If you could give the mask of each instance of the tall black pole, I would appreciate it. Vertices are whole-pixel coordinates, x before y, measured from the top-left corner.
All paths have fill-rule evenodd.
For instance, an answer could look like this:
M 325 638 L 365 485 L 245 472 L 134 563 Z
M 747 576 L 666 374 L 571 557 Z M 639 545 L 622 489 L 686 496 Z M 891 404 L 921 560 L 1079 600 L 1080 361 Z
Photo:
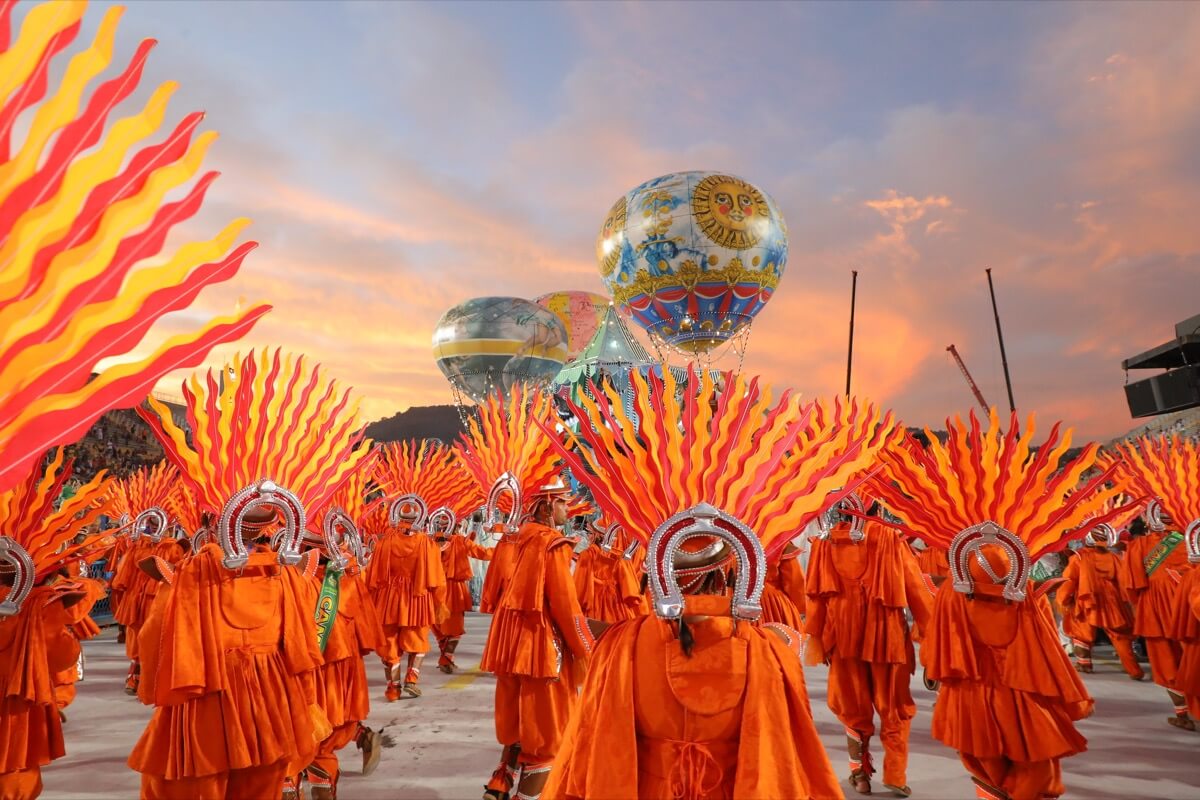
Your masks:
M 987 267 L 985 271 L 987 275 L 990 296 L 994 314 L 1007 392 L 1011 413 L 1015 413 L 1015 404 L 1010 374 L 1006 354 L 1000 319 L 998 313 L 992 278 L 991 269 Z
M 845 393 L 848 398 L 851 393 L 852 361 L 854 336 L 854 329 L 856 294 L 857 272 L 855 269 L 852 273 L 852 291 L 850 313 L 849 336 L 846 377 L 846 388 Z

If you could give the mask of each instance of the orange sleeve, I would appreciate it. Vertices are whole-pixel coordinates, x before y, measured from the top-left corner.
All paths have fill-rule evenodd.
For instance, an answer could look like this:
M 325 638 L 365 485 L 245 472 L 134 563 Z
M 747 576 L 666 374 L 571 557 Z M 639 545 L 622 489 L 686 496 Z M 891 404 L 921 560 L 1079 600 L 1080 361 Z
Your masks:
M 933 600 L 922 574 L 916 558 L 909 548 L 901 548 L 901 558 L 904 568 L 905 599 L 912 613 L 919 632 L 924 634 L 931 616 Z
M 587 659 L 594 646 L 594 641 L 580 606 L 570 568 L 572 551 L 566 539 L 550 547 L 546 556 L 545 579 L 545 588 L 549 614 L 569 648 L 577 659 Z
M 1060 607 L 1068 606 L 1074 604 L 1078 583 L 1079 562 L 1078 558 L 1071 558 L 1068 563 L 1062 575 L 1063 582 L 1056 591 L 1056 600 Z
M 779 563 L 780 588 L 795 604 L 801 615 L 806 614 L 806 590 L 805 575 L 799 563 L 797 556 L 784 556 Z
M 477 560 L 488 561 L 492 560 L 494 548 L 488 548 L 478 544 L 471 540 L 467 540 L 467 553 L 469 557 Z

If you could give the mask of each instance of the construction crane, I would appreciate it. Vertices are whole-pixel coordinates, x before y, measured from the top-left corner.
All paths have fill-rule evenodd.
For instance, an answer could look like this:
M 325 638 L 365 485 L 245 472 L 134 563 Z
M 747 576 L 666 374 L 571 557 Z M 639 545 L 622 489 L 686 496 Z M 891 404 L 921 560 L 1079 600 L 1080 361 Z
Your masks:
M 986 415 L 990 413 L 990 407 L 976 384 L 953 343 L 945 349 L 951 354 L 969 386 L 976 400 Z

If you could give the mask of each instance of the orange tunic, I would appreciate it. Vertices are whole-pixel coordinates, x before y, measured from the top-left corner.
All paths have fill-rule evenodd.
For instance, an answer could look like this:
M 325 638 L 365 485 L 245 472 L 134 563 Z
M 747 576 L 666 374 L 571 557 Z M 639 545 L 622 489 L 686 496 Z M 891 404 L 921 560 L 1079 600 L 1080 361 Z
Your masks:
M 518 547 L 518 534 L 504 534 L 492 551 L 492 558 L 486 572 L 482 588 L 479 609 L 481 613 L 494 614 L 506 590 L 515 564 Z
M 367 584 L 385 635 L 380 654 L 386 662 L 398 662 L 400 652 L 423 653 L 429 650 L 428 633 L 430 626 L 444 619 L 446 614 L 446 577 L 439 550 L 431 537 L 424 534 L 390 531 L 379 538 L 367 575 Z
M 1110 550 L 1087 546 L 1073 555 L 1063 572 L 1063 582 L 1056 592 L 1059 605 L 1069 610 L 1064 616 L 1064 631 L 1080 625 L 1125 633 L 1132 629 L 1133 618 L 1118 584 L 1118 576 L 1121 566 L 1121 558 Z
M 322 708 L 333 731 L 321 744 L 313 762 L 336 781 L 339 765 L 335 753 L 354 739 L 359 723 L 370 715 L 370 692 L 366 674 L 364 657 L 378 648 L 384 636 L 360 567 L 352 561 L 340 578 L 338 610 L 323 655 L 323 663 L 314 675 L 316 700 Z M 327 565 L 322 565 L 316 576 L 318 588 L 325 578 Z
M 224 796 L 211 787 L 226 787 L 231 794 L 257 782 L 243 778 L 264 775 L 278 797 L 287 764 L 309 764 L 322 735 L 315 732 L 326 722 L 310 691 L 306 675 L 323 663 L 313 622 L 315 595 L 308 580 L 294 568 L 278 566 L 274 552 L 254 551 L 243 568 L 231 571 L 221 566 L 222 550 L 211 543 L 177 569 L 161 615 L 161 649 L 146 669 L 153 670 L 155 712 L 129 758 L 129 767 L 143 773 L 143 798 Z
M 0 795 L 35 797 L 41 792 L 40 768 L 65 755 L 62 724 L 56 707 L 53 674 L 74 667 L 80 651 L 78 640 L 67 630 L 74 613 L 55 597 L 60 587 L 41 586 L 33 589 L 16 615 L 0 619 Z M 10 589 L 0 585 L 0 601 L 8 596 Z
M 1172 625 L 1172 637 L 1180 644 L 1182 652 L 1178 670 L 1176 689 L 1187 698 L 1189 711 L 1193 717 L 1200 718 L 1200 568 L 1193 566 L 1184 575 L 1177 592 L 1177 599 Z
M 783 624 L 798 632 L 804 631 L 802 617 L 806 612 L 806 584 L 804 572 L 800 565 L 798 558 L 800 551 L 796 550 L 789 553 L 785 553 L 776 561 L 768 565 L 762 599 L 762 622 Z
M 1015 800 L 1038 800 L 1044 795 L 1057 796 L 1064 791 L 1057 760 L 1086 750 L 1086 740 L 1072 723 L 1090 714 L 1093 702 L 1061 646 L 1049 603 L 1028 587 L 1029 599 L 1009 604 L 1000 595 L 1001 587 L 976 579 L 974 599 L 947 586 L 937 593 L 932 620 L 923 646 L 928 677 L 941 683 L 932 723 L 932 736 L 959 752 L 964 765 L 977 779 L 1006 792 Z
M 479 668 L 497 675 L 495 716 L 497 739 L 501 745 L 521 744 L 521 761 L 536 764 L 553 759 L 576 699 L 576 690 L 594 641 L 580 609 L 570 569 L 573 542 L 546 526 L 531 521 L 520 528 L 512 574 L 497 609 Z
M 1148 573 L 1146 559 L 1161 540 L 1161 535 L 1135 537 L 1130 541 L 1122 566 L 1121 585 L 1129 599 L 1134 603 L 1133 634 L 1145 638 L 1154 682 L 1168 689 L 1174 689 L 1182 651 L 1178 641 L 1172 637 L 1171 625 L 1175 612 L 1178 584 L 1172 573 L 1180 574 L 1188 569 L 1186 546 L 1182 543 L 1178 544 L 1166 559 L 1152 572 Z
M 126 626 L 136 626 L 143 621 L 145 608 L 138 604 L 141 589 L 148 577 L 138 566 L 144 558 L 151 556 L 156 544 L 144 535 L 137 539 L 132 541 L 127 537 L 120 538 L 114 548 L 114 557 L 118 559 L 113 572 L 110 601 L 115 620 L 120 624 Z
M 492 558 L 493 549 L 486 548 L 462 536 L 455 535 L 438 544 L 447 581 L 446 602 L 448 614 L 446 620 L 436 626 L 439 637 L 461 637 L 465 632 L 465 612 L 473 609 L 473 600 L 470 593 L 469 584 L 472 574 L 470 558 L 489 562 Z
M 586 550 L 579 554 L 574 574 L 576 589 L 582 613 L 589 618 L 611 623 L 622 621 L 649 612 L 641 589 L 639 579 L 631 562 L 623 558 L 622 551 L 606 552 L 596 545 L 590 545 Z
M 106 588 L 103 582 L 83 577 L 74 577 L 70 579 L 84 594 L 84 598 L 67 610 L 69 621 L 67 626 L 68 632 L 80 642 L 93 638 L 101 632 L 99 628 L 89 615 L 96 602 L 103 598 L 106 592 Z M 80 678 L 80 657 L 66 669 L 54 673 L 56 704 L 59 709 L 67 708 L 74 699 L 76 694 L 75 684 Z M 87 572 L 85 568 L 74 573 Z
M 735 798 L 787 798 L 791 800 L 841 800 L 843 795 L 814 726 L 800 660 L 771 631 L 724 617 L 711 617 L 688 623 L 695 642 L 690 658 L 683 653 L 672 626 L 656 617 L 644 616 L 612 626 L 599 640 L 588 679 L 545 790 L 542 800 L 582 800 L 586 798 L 638 798 L 642 800 L 731 800 Z

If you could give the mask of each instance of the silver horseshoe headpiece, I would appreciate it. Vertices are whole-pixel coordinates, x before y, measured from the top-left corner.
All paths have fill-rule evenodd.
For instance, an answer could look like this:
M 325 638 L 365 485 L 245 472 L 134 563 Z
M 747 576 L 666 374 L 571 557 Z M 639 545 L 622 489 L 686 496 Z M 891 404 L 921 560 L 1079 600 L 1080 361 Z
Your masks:
M 1030 557 L 1026 544 L 1014 534 L 989 520 L 965 529 L 955 536 L 950 545 L 948 556 L 954 590 L 966 594 L 974 593 L 974 583 L 966 560 L 973 554 L 984 572 L 996 583 L 1004 582 L 1003 597 L 1013 601 L 1023 601 L 1026 597 L 1025 589 L 1031 569 Z M 1011 565 L 1008 574 L 1002 577 L 996 574 L 980 549 L 987 544 L 994 544 L 1002 548 L 1008 556 Z
M 438 527 L 440 523 L 446 525 L 446 530 L 447 534 L 453 536 L 458 523 L 458 518 L 454 511 L 450 508 L 446 506 L 441 506 L 429 513 L 426 522 L 426 527 L 430 535 L 435 535 L 440 532 Z
M 226 504 L 219 518 L 217 532 L 218 541 L 224 554 L 223 565 L 230 569 L 237 569 L 247 564 L 248 554 L 243 539 L 244 518 L 248 512 L 256 508 L 267 506 L 280 510 L 284 517 L 284 527 L 272 541 L 277 550 L 279 564 L 294 565 L 300 561 L 299 542 L 306 521 L 304 508 L 294 493 L 268 479 L 263 479 L 240 490 Z
M 428 507 L 424 500 L 418 495 L 414 493 L 408 493 L 398 497 L 390 504 L 388 513 L 389 525 L 398 526 L 405 518 L 403 511 L 409 507 L 415 508 L 417 512 L 416 518 L 412 520 L 412 529 L 417 530 L 424 530 L 428 517 Z
M 1098 546 L 1102 545 L 1109 548 L 1114 548 L 1118 546 L 1120 538 L 1120 534 L 1110 523 L 1102 523 L 1091 528 L 1088 534 L 1088 542 L 1094 546 Z
M 1184 538 L 1187 549 L 1188 559 L 1189 563 L 1196 564 L 1200 564 L 1200 518 L 1197 518 L 1189 524 L 1184 533 Z
M 856 492 L 851 492 L 834 504 L 818 518 L 819 539 L 828 539 L 837 523 L 842 508 L 849 507 L 858 513 L 851 516 L 849 535 L 850 540 L 854 542 L 861 542 L 865 537 L 865 516 L 866 508 L 860 496 Z
M 1156 532 L 1162 532 L 1166 530 L 1166 524 L 1161 503 L 1159 499 L 1156 498 L 1149 501 L 1146 508 L 1143 513 L 1143 518 L 1149 530 Z
M 152 541 L 157 543 L 162 539 L 168 527 L 169 521 L 167 514 L 161 507 L 154 506 L 147 509 L 138 514 L 134 521 L 134 525 L 131 539 L 135 540 L 145 535 Z M 153 522 L 157 523 L 155 533 L 151 534 L 147 532 L 149 523 Z
M 12 616 L 19 612 L 25 600 L 32 590 L 36 577 L 35 566 L 29 553 L 15 540 L 6 536 L 0 536 L 0 561 L 11 565 L 15 573 L 13 585 L 7 597 L 0 604 L 0 618 Z
M 620 522 L 614 522 L 607 526 L 603 531 L 602 537 L 599 545 L 601 550 L 606 553 L 611 553 L 618 534 L 624 529 Z
M 512 473 L 506 471 L 493 483 L 487 498 L 485 508 L 485 524 L 493 524 L 502 520 L 502 512 L 499 505 L 500 498 L 506 494 L 510 495 L 512 500 L 512 507 L 507 518 L 503 519 L 504 533 L 516 533 L 519 529 L 522 507 L 522 500 L 520 484 Z
M 333 507 L 327 512 L 323 521 L 323 540 L 330 565 L 337 570 L 344 570 L 349 563 L 349 559 L 341 553 L 341 545 L 345 544 L 359 564 L 364 567 L 369 564 L 370 557 L 355 523 L 341 507 Z
M 655 612 L 663 619 L 679 619 L 684 611 L 685 599 L 676 579 L 675 556 L 684 541 L 697 537 L 715 537 L 729 543 L 738 564 L 732 606 L 733 617 L 755 621 L 761 614 L 761 598 L 764 586 L 766 561 L 762 545 L 752 530 L 739 520 L 707 503 L 700 503 L 669 518 L 654 531 L 649 544 L 647 560 L 651 575 L 650 586 Z
M 211 539 L 211 534 L 210 529 L 206 526 L 202 526 L 191 538 L 191 544 L 193 552 L 199 552 Z

